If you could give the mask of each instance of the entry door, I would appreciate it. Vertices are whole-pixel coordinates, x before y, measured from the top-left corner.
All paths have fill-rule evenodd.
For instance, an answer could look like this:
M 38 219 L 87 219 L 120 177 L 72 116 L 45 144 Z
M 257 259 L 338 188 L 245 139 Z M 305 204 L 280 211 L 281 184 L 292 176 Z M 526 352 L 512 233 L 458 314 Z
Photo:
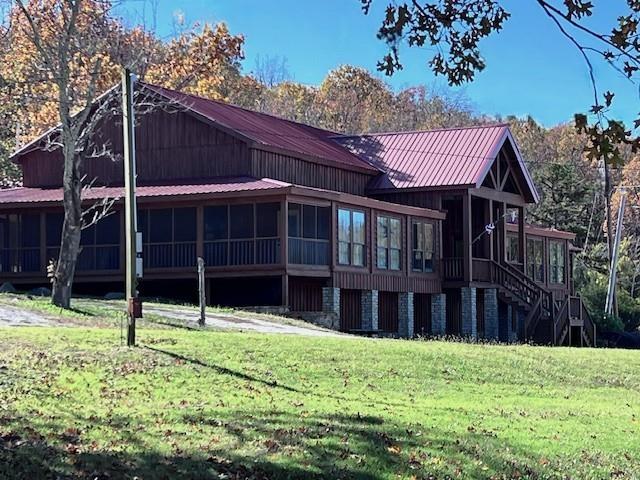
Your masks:
M 432 334 L 431 317 L 431 295 L 422 293 L 414 293 L 413 300 L 414 298 L 414 331 L 415 335 L 423 336 Z

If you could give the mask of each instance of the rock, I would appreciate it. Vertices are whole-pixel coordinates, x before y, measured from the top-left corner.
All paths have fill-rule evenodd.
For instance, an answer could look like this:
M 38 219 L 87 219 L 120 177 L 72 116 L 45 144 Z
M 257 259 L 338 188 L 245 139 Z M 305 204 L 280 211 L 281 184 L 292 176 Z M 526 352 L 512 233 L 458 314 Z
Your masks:
M 46 287 L 38 287 L 29 291 L 29 294 L 35 296 L 40 296 L 44 297 L 51 296 L 52 293 L 50 289 Z
M 108 292 L 108 293 L 104 295 L 104 299 L 107 300 L 123 300 L 126 298 L 124 293 L 120 292 Z
M 4 282 L 0 287 L 0 293 L 17 293 L 17 291 L 13 285 L 9 282 Z

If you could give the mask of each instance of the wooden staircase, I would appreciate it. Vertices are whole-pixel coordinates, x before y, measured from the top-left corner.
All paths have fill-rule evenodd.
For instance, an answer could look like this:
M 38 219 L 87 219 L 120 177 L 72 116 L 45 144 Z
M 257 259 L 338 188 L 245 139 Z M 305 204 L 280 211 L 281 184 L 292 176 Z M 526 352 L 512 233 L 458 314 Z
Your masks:
M 501 296 L 510 303 L 514 303 L 523 308 L 527 314 L 524 324 L 524 340 L 539 344 L 558 345 L 596 346 L 596 328 L 579 296 L 567 296 L 562 302 L 554 303 L 552 293 L 532 280 L 519 270 L 509 265 L 491 261 L 491 283 L 498 285 Z M 572 332 L 579 332 L 578 338 L 573 338 Z

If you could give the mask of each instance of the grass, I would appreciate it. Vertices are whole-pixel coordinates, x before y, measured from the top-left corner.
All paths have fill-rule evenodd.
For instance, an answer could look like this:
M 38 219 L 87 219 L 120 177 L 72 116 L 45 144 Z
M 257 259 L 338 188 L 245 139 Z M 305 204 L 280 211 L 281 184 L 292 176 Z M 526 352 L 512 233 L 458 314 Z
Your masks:
M 640 478 L 640 356 L 630 351 L 476 345 L 439 342 L 328 338 L 169 329 L 139 329 L 139 348 L 120 347 L 119 330 L 109 329 L 0 328 L 0 478 L 195 479 L 355 478 L 360 479 L 433 478 Z

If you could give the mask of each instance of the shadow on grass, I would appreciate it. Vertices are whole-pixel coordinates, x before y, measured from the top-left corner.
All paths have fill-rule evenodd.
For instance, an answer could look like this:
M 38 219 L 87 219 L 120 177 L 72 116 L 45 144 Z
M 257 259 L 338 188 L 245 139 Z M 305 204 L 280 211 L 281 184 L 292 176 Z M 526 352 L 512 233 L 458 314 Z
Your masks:
M 201 331 L 204 329 L 198 327 L 187 325 L 189 324 L 156 319 L 152 318 L 146 318 L 144 319 L 147 323 L 180 329 L 191 331 Z
M 183 415 L 182 424 L 176 421 L 176 428 L 223 430 L 239 442 L 223 448 L 213 443 L 201 445 L 180 441 L 157 432 L 154 437 L 154 448 L 149 447 L 149 432 L 120 435 L 119 443 L 97 445 L 36 431 L 27 418 L 0 418 L 0 478 L 9 480 L 26 479 L 130 479 L 136 477 L 147 479 L 249 479 L 262 480 L 311 479 L 339 479 L 372 480 L 387 478 L 540 478 L 559 471 L 540 466 L 533 456 L 494 436 L 476 432 L 469 432 L 454 438 L 447 432 L 422 425 L 388 421 L 380 417 L 343 413 L 311 415 L 303 418 L 292 412 L 231 411 L 212 419 L 201 413 Z M 45 426 L 48 432 L 66 432 L 63 426 L 49 423 Z M 121 418 L 111 429 L 121 433 L 122 422 L 136 424 Z M 104 422 L 98 422 L 99 428 L 104 428 Z
M 207 368 L 213 370 L 217 373 L 234 377 L 238 379 L 262 384 L 269 387 L 282 389 L 287 391 L 300 393 L 300 391 L 292 387 L 275 382 L 262 379 L 234 370 L 224 367 L 207 363 L 197 359 L 188 357 L 177 353 L 149 346 L 144 346 L 143 348 L 162 354 L 183 362 Z

